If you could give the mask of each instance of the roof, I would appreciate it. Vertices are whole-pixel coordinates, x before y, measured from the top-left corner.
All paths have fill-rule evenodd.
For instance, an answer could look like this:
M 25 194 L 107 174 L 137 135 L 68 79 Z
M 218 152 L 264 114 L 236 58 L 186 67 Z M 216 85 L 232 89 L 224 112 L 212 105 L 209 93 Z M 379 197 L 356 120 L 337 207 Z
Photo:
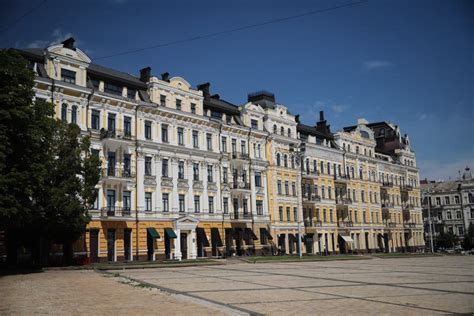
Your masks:
M 460 181 L 446 181 L 442 182 L 432 182 L 424 184 L 421 184 L 421 189 L 422 191 L 426 191 L 428 190 L 432 193 L 450 192 L 457 191 Z
M 333 139 L 333 135 L 331 134 L 326 134 L 322 133 L 316 129 L 316 127 L 303 124 L 299 123 L 297 126 L 297 129 L 300 133 L 307 134 L 318 137 L 332 140 Z
M 211 98 L 204 99 L 204 107 L 219 112 L 223 112 L 227 114 L 237 115 L 241 114 L 239 108 L 235 105 L 231 103 L 224 100 L 219 99 L 210 97 Z

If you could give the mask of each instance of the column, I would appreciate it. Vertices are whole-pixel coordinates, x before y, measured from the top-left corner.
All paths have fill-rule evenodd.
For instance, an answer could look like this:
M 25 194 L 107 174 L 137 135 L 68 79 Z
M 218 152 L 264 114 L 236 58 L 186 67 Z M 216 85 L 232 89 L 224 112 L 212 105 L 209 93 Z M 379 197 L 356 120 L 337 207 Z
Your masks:
M 157 205 L 160 205 L 160 203 L 158 202 L 162 201 L 161 179 L 162 174 L 161 165 L 161 158 L 157 155 L 155 155 L 155 170 L 154 174 L 156 177 L 156 191 L 155 193 Z
M 208 193 L 207 186 L 208 181 L 207 176 L 207 163 L 203 161 L 203 162 L 200 163 L 200 180 L 202 181 L 203 185 L 203 193 L 202 195 L 203 197 L 201 201 L 201 209 L 203 210 L 207 210 L 206 214 L 207 213 L 209 213 Z
M 221 166 L 217 161 L 214 166 L 214 181 L 216 184 L 217 190 L 215 194 L 215 213 L 223 213 L 222 203 L 221 188 Z
M 176 158 L 172 158 L 171 161 L 171 165 L 170 176 L 172 179 L 173 185 L 171 201 L 172 205 L 171 204 L 170 210 L 177 213 L 178 211 L 179 200 L 177 183 L 178 181 L 177 177 L 178 171 L 178 162 Z
M 253 170 L 251 170 L 249 175 L 250 179 L 251 196 L 250 200 L 252 213 L 252 217 L 255 218 L 256 214 L 257 216 L 256 203 L 256 195 L 255 178 L 255 174 Z
M 262 183 L 264 190 L 263 209 L 263 213 L 265 216 L 269 216 L 270 212 L 270 211 L 268 208 L 268 203 L 267 205 L 268 197 L 268 192 L 267 187 L 268 187 L 267 183 L 266 174 L 266 170 L 264 171 L 262 171 Z
M 193 213 L 194 202 L 193 191 L 193 162 L 192 160 L 188 160 L 186 161 L 187 167 L 187 174 L 186 176 L 188 180 L 188 213 Z
M 136 157 L 137 161 L 137 184 L 136 182 L 137 196 L 138 198 L 136 202 L 137 207 L 137 211 L 143 211 L 144 209 L 144 156 L 142 152 L 137 152 L 138 156 Z
M 196 235 L 195 229 L 192 229 L 190 234 L 191 242 L 189 243 L 190 247 L 190 259 L 196 259 L 197 255 Z
M 182 257 L 181 249 L 180 230 L 181 229 L 175 229 L 175 232 L 177 236 L 178 237 L 174 239 L 175 247 L 175 253 L 174 258 L 180 261 L 181 261 Z

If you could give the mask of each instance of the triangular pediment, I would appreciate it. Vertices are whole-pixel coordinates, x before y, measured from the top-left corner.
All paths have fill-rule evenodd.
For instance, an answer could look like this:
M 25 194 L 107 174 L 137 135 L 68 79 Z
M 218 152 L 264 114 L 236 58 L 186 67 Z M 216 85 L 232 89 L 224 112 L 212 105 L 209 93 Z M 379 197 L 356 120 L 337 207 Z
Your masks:
M 177 219 L 176 220 L 177 223 L 196 223 L 196 225 L 199 221 L 198 219 L 192 216 L 188 215 L 181 217 Z

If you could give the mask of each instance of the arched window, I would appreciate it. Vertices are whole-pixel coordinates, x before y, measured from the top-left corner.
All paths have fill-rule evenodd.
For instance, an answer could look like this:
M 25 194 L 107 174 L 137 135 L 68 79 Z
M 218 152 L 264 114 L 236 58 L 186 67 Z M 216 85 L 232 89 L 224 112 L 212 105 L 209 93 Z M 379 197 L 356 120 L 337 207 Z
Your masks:
M 352 179 L 355 179 L 355 172 L 354 167 L 351 167 L 351 173 Z
M 273 126 L 273 133 L 276 134 L 277 132 L 277 126 L 275 123 Z
M 284 136 L 284 127 L 282 126 L 280 130 L 282 136 L 283 134 Z
M 344 152 L 346 149 L 346 145 L 347 144 L 343 143 L 343 148 Z
M 287 131 L 288 137 L 291 137 L 291 130 L 289 127 Z
M 281 164 L 281 157 L 279 153 L 277 153 L 276 158 L 276 162 L 277 166 L 280 166 Z
M 72 108 L 71 117 L 71 123 L 77 124 L 77 106 L 74 105 Z
M 288 167 L 288 158 L 286 154 L 284 156 L 284 167 Z
M 63 121 L 67 121 L 67 108 L 68 108 L 67 104 L 63 103 L 61 109 L 61 120 Z
M 349 143 L 347 147 L 348 148 L 348 152 L 352 151 L 351 150 Z
M 291 159 L 291 168 L 295 168 L 295 158 L 292 154 Z

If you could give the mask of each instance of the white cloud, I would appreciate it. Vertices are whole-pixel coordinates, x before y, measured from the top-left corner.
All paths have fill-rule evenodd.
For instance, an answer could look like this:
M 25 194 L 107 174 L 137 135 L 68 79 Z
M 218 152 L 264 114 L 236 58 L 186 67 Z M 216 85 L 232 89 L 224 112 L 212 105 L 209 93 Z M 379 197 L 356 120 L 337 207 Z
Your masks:
M 466 166 L 469 166 L 472 170 L 474 167 L 474 159 L 463 159 L 447 163 L 442 163 L 438 161 L 432 160 L 419 160 L 417 164 L 420 169 L 420 179 L 437 180 L 453 180 L 459 178 L 459 171 L 463 172 Z
M 346 105 L 339 104 L 335 104 L 331 106 L 331 108 L 334 112 L 339 113 L 341 113 L 348 109 L 348 106 Z
M 44 39 L 39 40 L 35 40 L 27 44 L 27 48 L 44 48 L 51 45 L 60 43 L 67 39 L 71 37 L 75 37 L 73 33 L 67 32 L 65 32 L 59 28 L 55 28 L 51 34 L 49 39 L 43 40 Z M 83 44 L 82 41 L 81 41 L 76 38 L 75 38 L 76 42 L 74 43 L 78 46 Z
M 371 61 L 366 61 L 364 62 L 364 66 L 369 70 L 371 70 L 379 68 L 384 68 L 389 67 L 394 65 L 390 62 L 385 60 L 369 60 Z
M 419 117 L 419 119 L 420 121 L 425 120 L 428 116 L 426 113 L 422 113 Z

